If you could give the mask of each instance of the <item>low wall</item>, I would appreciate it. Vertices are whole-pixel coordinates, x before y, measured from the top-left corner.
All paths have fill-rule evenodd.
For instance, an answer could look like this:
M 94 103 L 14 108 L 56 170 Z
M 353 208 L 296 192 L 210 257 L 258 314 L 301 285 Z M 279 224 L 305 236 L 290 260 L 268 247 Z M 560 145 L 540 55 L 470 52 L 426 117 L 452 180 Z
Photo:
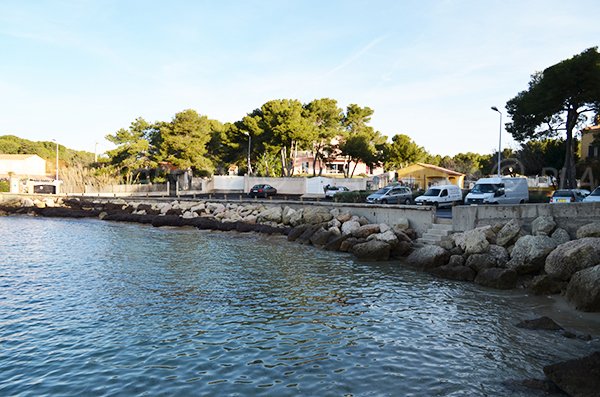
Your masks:
M 248 192 L 255 184 L 268 184 L 276 188 L 279 195 L 280 194 L 301 195 L 305 194 L 306 188 L 306 178 L 293 178 L 289 177 L 287 178 L 283 177 L 279 178 L 269 177 L 253 177 L 245 176 L 245 181 L 244 192 Z
M 539 216 L 552 216 L 559 227 L 565 228 L 573 237 L 578 227 L 596 221 L 600 221 L 600 202 L 595 203 L 539 204 L 504 205 L 493 205 L 459 206 L 453 208 L 453 231 L 460 231 L 470 230 L 480 226 L 491 225 L 501 222 L 506 222 L 511 219 L 518 219 L 526 230 L 530 230 L 532 221 Z

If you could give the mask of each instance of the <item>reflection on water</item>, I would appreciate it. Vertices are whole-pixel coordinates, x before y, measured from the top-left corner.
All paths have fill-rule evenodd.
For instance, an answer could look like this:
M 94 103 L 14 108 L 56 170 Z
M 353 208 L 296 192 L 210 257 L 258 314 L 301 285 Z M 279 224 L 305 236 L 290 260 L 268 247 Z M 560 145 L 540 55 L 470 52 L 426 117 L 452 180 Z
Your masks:
M 542 376 L 543 365 L 586 354 L 599 348 L 600 320 L 599 315 L 575 313 L 562 303 L 545 298 L 526 297 L 522 292 L 484 290 L 474 285 L 436 279 L 396 264 L 357 263 L 351 257 L 286 242 L 283 238 L 246 234 L 203 232 L 192 229 L 173 229 L 87 220 L 62 220 L 19 217 L 0 218 L 0 361 L 0 395 L 162 395 L 507 395 L 537 395 L 530 391 L 512 387 L 508 380 Z M 547 314 L 573 330 L 595 334 L 593 341 L 565 338 L 556 333 L 527 331 L 513 326 L 522 319 L 535 317 Z

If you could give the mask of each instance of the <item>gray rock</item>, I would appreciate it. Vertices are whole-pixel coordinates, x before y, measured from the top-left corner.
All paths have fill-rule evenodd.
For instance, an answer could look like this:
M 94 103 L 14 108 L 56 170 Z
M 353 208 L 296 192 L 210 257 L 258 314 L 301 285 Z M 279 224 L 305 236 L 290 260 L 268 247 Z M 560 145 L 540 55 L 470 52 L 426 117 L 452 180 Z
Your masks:
M 365 242 L 365 240 L 363 239 L 359 239 L 354 237 L 342 236 L 345 237 L 344 241 L 342 242 L 340 246 L 339 251 L 346 252 L 350 252 L 353 246 L 359 243 Z
M 337 227 L 333 226 L 335 227 L 330 227 L 328 230 L 332 236 L 334 236 L 338 237 L 342 235 L 341 230 Z
M 328 222 L 327 225 L 327 226 L 331 228 L 332 227 L 340 228 L 342 224 L 342 223 L 335 218 L 334 218 Z
M 315 232 L 321 227 L 317 225 L 308 225 L 296 240 L 298 243 L 303 244 L 310 244 L 310 239 Z M 288 233 L 288 237 L 289 239 L 289 235 Z
M 391 253 L 390 252 L 391 257 L 396 258 L 400 258 L 409 255 L 412 250 L 412 243 L 405 241 L 399 241 L 397 245 L 393 247 Z
M 391 227 L 393 228 L 395 232 L 398 231 L 402 232 L 409 228 L 410 226 L 409 220 L 406 218 L 402 217 L 397 219 L 395 224 Z
M 374 239 L 385 242 L 385 243 L 389 244 L 392 248 L 396 246 L 399 242 L 398 238 L 397 237 L 391 229 L 385 232 L 381 233 L 377 233 L 369 235 L 367 238 L 368 241 Z
M 380 229 L 378 224 L 365 224 L 367 225 L 360 226 L 360 228 L 352 233 L 353 236 L 359 238 L 366 238 L 372 234 L 379 233 Z
M 295 212 L 290 214 L 289 220 L 289 224 L 292 226 L 297 226 L 303 223 L 303 209 L 299 209 L 301 210 L 296 210 Z
M 478 273 L 474 281 L 478 284 L 484 286 L 497 289 L 511 289 L 515 288 L 517 280 L 517 274 L 514 270 L 501 268 L 490 268 L 484 269 Z
M 579 228 L 576 233 L 576 238 L 579 239 L 589 237 L 600 237 L 600 222 L 595 222 L 593 223 L 587 224 Z
M 453 249 L 456 246 L 453 239 L 449 236 L 446 236 L 442 238 L 443 239 L 439 242 L 439 246 L 449 251 Z
M 281 223 L 282 219 L 282 208 L 278 206 L 274 206 L 266 209 L 259 213 L 257 219 L 259 223 L 266 222 L 270 222 Z
M 359 221 L 350 220 L 345 222 L 344 222 L 341 227 L 342 235 L 351 235 L 361 227 Z
M 366 217 L 362 216 L 361 216 L 357 219 L 361 226 L 363 226 L 371 223 Z
M 405 241 L 409 243 L 412 243 L 412 239 L 405 233 L 401 231 L 398 231 L 394 230 L 394 233 L 399 241 Z
M 449 257 L 449 252 L 439 246 L 433 245 L 425 245 L 425 246 L 415 250 L 408 256 L 406 260 L 408 264 L 412 265 L 421 269 L 427 270 L 447 264 Z
M 460 233 L 456 233 L 452 235 L 455 245 L 460 247 L 468 254 L 481 253 L 486 252 L 489 248 L 488 234 L 491 232 L 491 227 L 486 227 L 484 228 L 478 228 L 464 232 Z
M 325 245 L 328 241 L 331 235 L 329 231 L 322 227 L 321 227 L 315 231 L 309 239 L 311 243 L 315 246 L 321 246 Z
M 521 230 L 521 227 L 519 223 L 516 219 L 511 219 L 508 223 L 503 226 L 501 230 L 497 233 L 496 238 L 496 244 L 505 247 L 511 243 L 519 234 Z
M 358 258 L 364 260 L 372 260 L 377 261 L 384 260 L 388 260 L 390 256 L 390 252 L 391 248 L 389 244 L 378 240 L 375 239 L 362 243 L 355 244 L 350 251 Z
M 313 206 L 304 208 L 303 215 L 304 222 L 310 224 L 317 224 L 330 221 L 333 217 L 328 209 L 324 207 L 317 207 L 319 206 L 311 207 Z
M 473 270 L 478 273 L 485 269 L 496 267 L 496 262 L 495 258 L 485 252 L 484 254 L 473 254 L 469 255 L 466 261 L 465 265 Z
M 596 265 L 576 272 L 571 278 L 567 287 L 566 294 L 566 298 L 575 305 L 578 310 L 589 312 L 596 312 L 600 311 L 600 265 Z
M 505 267 L 507 262 L 511 259 L 507 249 L 501 246 L 493 244 L 490 244 L 488 253 L 495 261 L 497 267 Z
M 560 245 L 546 257 L 544 271 L 551 277 L 558 280 L 569 280 L 573 274 L 583 269 L 595 266 L 600 264 L 600 238 L 588 237 L 571 241 Z
M 536 276 L 532 279 L 529 289 L 536 295 L 548 295 L 557 294 L 561 292 L 566 283 L 555 280 L 544 274 Z
M 348 236 L 339 236 L 331 239 L 325 244 L 324 249 L 330 251 L 339 251 L 342 244 L 347 237 Z
M 570 396 L 585 397 L 593 397 L 597 396 L 600 389 L 600 352 L 595 352 L 592 354 L 582 358 L 570 360 L 550 365 L 543 368 L 544 374 L 563 391 Z
M 461 255 L 451 255 L 448 262 L 447 266 L 464 266 L 465 264 L 465 258 Z
M 556 241 L 557 245 L 560 245 L 570 241 L 571 239 L 569 234 L 566 230 L 561 228 L 557 228 L 552 234 L 551 237 Z
M 285 206 L 282 211 L 282 223 L 286 225 L 291 225 L 291 221 L 292 215 L 296 213 L 297 211 L 287 206 Z
M 342 223 L 349 221 L 352 217 L 352 215 L 351 214 L 347 212 L 342 212 L 344 213 L 341 213 L 335 218 Z
M 532 222 L 532 234 L 537 236 L 540 235 L 546 236 L 550 236 L 553 231 L 556 227 L 556 223 L 552 216 L 541 216 L 537 218 Z
M 459 281 L 474 281 L 476 274 L 474 270 L 467 266 L 452 266 L 449 264 L 445 265 L 431 269 L 430 273 L 442 278 Z
M 520 238 L 516 243 L 511 253 L 511 260 L 507 263 L 507 267 L 513 269 L 519 274 L 527 274 L 539 272 L 544 266 L 546 258 L 557 246 L 555 240 L 545 235 L 532 236 L 531 234 Z

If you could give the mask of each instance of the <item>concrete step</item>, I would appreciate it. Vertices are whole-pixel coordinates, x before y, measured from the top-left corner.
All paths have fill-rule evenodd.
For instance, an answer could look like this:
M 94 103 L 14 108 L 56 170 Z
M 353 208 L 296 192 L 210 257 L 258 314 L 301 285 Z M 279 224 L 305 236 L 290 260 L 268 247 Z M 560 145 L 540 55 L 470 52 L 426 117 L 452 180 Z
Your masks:
M 428 239 L 438 241 L 438 242 L 442 240 L 445 236 L 431 233 L 428 231 L 422 235 L 422 237 Z
M 425 232 L 432 235 L 440 236 L 444 237 L 449 235 L 451 231 L 447 230 L 439 229 L 430 229 Z
M 433 225 L 432 223 L 431 229 L 439 230 L 443 230 L 452 231 L 453 229 L 452 224 L 440 224 L 434 223 Z
M 426 245 L 437 245 L 439 242 L 439 240 L 434 239 L 427 237 L 424 234 L 423 237 L 419 238 L 416 240 L 417 242 L 418 243 Z

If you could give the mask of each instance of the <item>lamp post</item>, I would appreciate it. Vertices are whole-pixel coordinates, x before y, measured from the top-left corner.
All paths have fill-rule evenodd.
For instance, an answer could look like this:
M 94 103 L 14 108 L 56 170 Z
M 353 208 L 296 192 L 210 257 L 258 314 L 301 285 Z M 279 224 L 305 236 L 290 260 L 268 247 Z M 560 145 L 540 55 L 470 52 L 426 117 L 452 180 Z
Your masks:
M 499 130 L 499 141 L 498 152 L 497 169 L 497 173 L 498 177 L 501 177 L 501 144 L 502 124 L 502 114 L 496 106 L 492 106 L 491 109 L 499 113 L 500 117 Z
M 98 142 L 95 142 L 94 157 L 94 162 L 97 163 L 97 152 Z
M 55 180 L 58 181 L 59 179 L 59 146 L 58 142 L 54 139 L 53 140 L 56 144 L 56 164 L 55 169 L 56 167 L 56 173 Z
M 252 170 L 250 157 L 251 153 L 251 137 L 250 133 L 246 131 L 242 131 L 244 135 L 247 135 L 248 137 L 248 144 L 247 161 L 248 175 L 252 175 Z

